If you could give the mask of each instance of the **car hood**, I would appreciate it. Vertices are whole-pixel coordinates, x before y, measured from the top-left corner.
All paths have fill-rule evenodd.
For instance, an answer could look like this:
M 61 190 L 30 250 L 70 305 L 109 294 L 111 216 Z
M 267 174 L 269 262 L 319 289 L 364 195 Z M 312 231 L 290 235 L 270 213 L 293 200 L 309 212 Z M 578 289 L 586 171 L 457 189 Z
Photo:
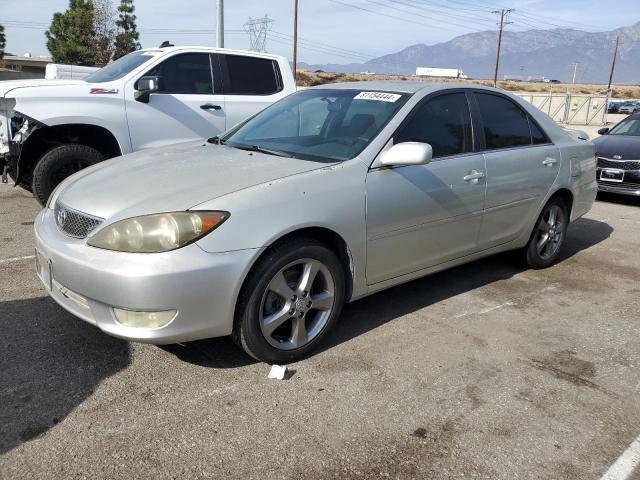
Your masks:
M 109 160 L 76 174 L 62 185 L 57 200 L 67 207 L 102 218 L 116 220 L 133 216 L 172 211 L 184 211 L 209 200 L 256 185 L 328 166 L 326 163 L 296 159 L 240 150 L 199 141 L 142 151 Z
M 612 159 L 616 156 L 622 157 L 615 159 L 630 160 L 636 160 L 640 159 L 640 136 L 614 135 L 603 135 L 593 140 L 593 142 L 596 146 L 597 155 Z
M 30 87 L 64 86 L 69 85 L 73 85 L 86 84 L 86 82 L 82 80 L 73 80 L 51 79 L 27 79 L 23 80 L 12 80 L 0 82 L 0 97 L 6 96 L 7 94 L 16 89 Z

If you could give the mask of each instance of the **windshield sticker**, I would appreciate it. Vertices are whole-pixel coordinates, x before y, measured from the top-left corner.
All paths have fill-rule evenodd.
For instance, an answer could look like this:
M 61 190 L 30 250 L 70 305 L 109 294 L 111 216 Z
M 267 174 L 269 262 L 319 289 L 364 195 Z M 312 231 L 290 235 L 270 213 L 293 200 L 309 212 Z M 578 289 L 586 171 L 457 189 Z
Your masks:
M 388 102 L 392 103 L 397 101 L 401 96 L 400 94 L 396 94 L 383 92 L 361 92 L 354 97 L 354 101 L 359 99 L 379 101 Z

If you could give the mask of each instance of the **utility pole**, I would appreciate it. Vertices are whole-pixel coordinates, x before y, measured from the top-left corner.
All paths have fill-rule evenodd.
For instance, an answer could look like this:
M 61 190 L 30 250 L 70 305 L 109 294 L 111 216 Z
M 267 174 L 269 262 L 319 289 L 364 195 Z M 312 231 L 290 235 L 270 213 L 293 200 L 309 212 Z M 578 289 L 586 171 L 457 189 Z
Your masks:
M 572 84 L 575 84 L 576 80 L 577 67 L 579 63 L 580 62 L 574 62 L 573 67 L 573 73 Z
M 618 47 L 619 45 L 619 36 L 617 36 L 616 39 L 611 68 L 608 84 L 607 91 L 607 95 L 610 91 L 611 85 L 615 66 Z
M 294 18 L 293 41 L 293 66 L 294 82 L 297 78 L 297 41 L 298 19 L 298 0 L 294 0 Z
M 217 0 L 217 15 L 216 38 L 216 47 L 220 48 L 224 48 L 224 12 L 223 6 L 224 0 Z
M 495 66 L 494 75 L 494 87 L 498 86 L 497 85 L 497 78 L 499 65 L 502 35 L 503 31 L 505 25 L 513 23 L 514 22 L 506 22 L 504 18 L 514 10 L 512 9 L 502 9 L 499 11 L 493 11 L 492 13 L 498 14 L 500 16 L 499 25 L 499 31 L 497 49 Z

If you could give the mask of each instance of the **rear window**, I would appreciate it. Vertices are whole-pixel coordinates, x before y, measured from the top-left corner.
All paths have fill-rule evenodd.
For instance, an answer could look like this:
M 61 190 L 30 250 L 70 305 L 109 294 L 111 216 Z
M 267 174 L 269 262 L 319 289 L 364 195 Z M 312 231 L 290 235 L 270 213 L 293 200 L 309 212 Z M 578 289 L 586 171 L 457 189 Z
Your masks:
M 488 149 L 495 149 L 508 148 L 531 145 L 531 133 L 528 120 L 525 114 L 518 106 L 508 99 L 498 95 L 477 93 L 476 96 L 479 106 L 483 124 L 486 147 Z
M 222 55 L 223 69 L 226 73 L 223 83 L 223 89 L 226 94 L 249 95 L 267 95 L 276 93 L 282 90 L 279 68 L 276 61 L 268 59 L 235 55 Z
M 531 135 L 533 144 L 543 144 L 550 143 L 550 140 L 544 132 L 530 116 L 528 118 L 530 125 Z

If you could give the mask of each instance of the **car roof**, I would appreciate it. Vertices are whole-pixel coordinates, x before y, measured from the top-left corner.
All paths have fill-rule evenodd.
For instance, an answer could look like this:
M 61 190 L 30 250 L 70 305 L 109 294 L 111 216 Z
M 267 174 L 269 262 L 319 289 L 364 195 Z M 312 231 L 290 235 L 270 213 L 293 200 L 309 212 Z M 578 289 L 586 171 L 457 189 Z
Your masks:
M 220 53 L 235 54 L 259 57 L 264 58 L 280 59 L 285 58 L 280 55 L 269 53 L 234 49 L 192 45 L 192 46 L 187 45 L 183 46 L 174 46 L 166 47 L 146 48 L 139 51 L 162 52 L 183 51 L 185 50 L 190 51 L 197 50 L 215 53 Z
M 502 90 L 468 83 L 457 83 L 453 82 L 447 83 L 440 83 L 417 81 L 376 80 L 370 81 L 345 82 L 337 83 L 331 83 L 314 86 L 310 89 L 347 89 L 362 90 L 385 91 L 414 94 L 418 92 L 423 92 L 428 93 L 442 90 L 466 88 L 467 89 L 475 89 L 499 92 L 504 93 L 509 93 Z

